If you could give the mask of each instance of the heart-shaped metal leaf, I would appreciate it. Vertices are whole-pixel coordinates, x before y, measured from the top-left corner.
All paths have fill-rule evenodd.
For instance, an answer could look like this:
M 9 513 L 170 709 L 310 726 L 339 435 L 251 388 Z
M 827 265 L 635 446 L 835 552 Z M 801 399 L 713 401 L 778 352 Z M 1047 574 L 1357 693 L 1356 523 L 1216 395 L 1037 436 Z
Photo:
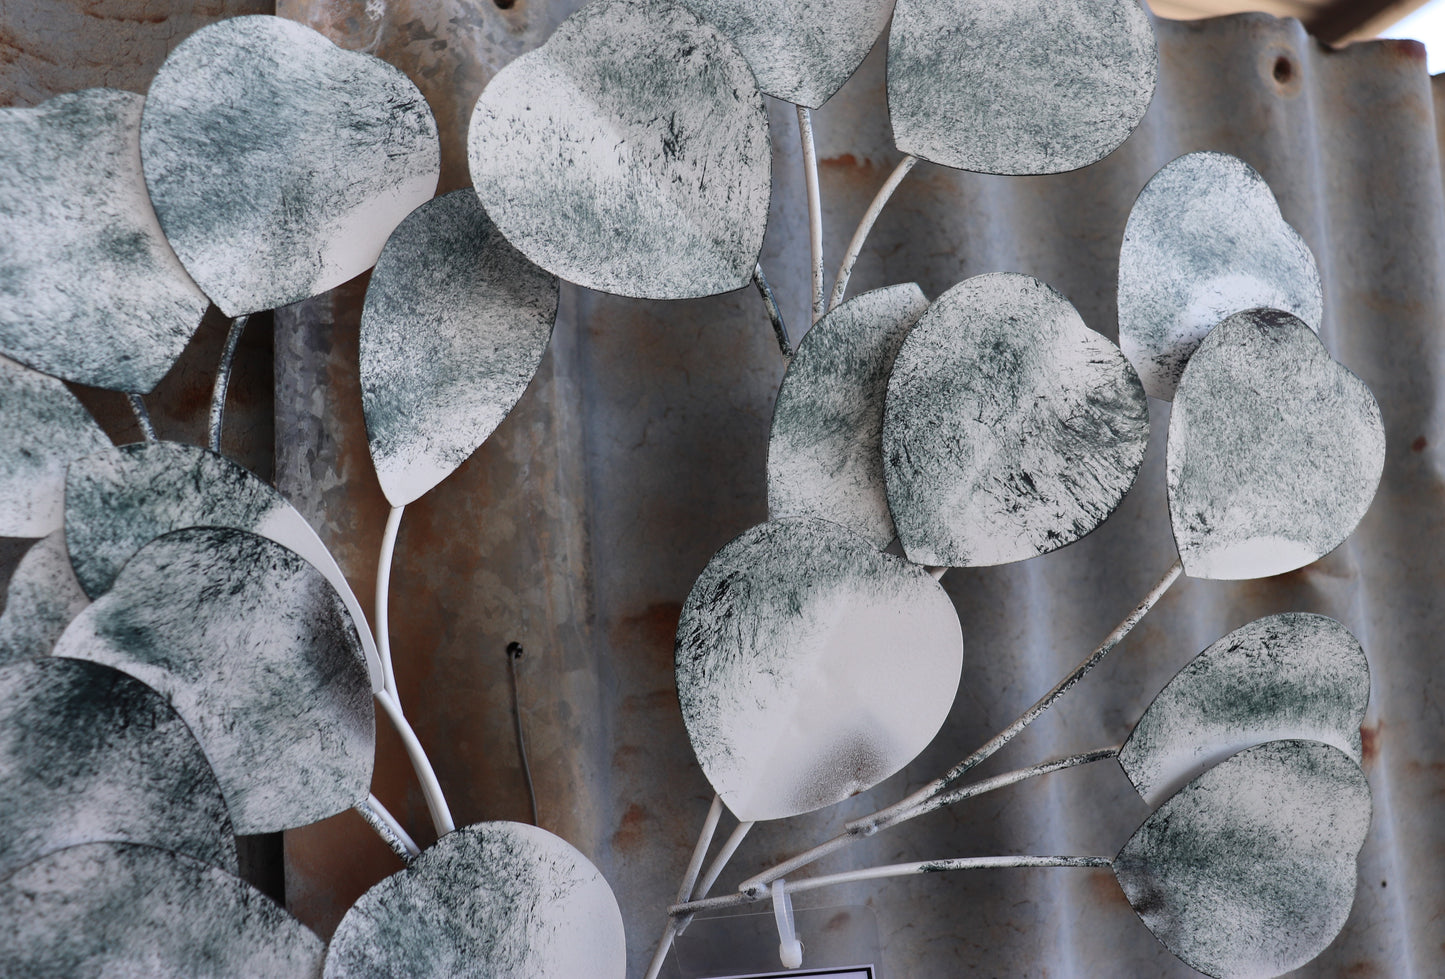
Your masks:
M 779 819 L 827 806 L 866 790 L 903 767 L 928 745 L 947 717 L 960 681 L 963 647 L 957 615 L 942 588 L 924 570 L 892 556 L 840 526 L 812 518 L 792 518 L 759 524 L 722 548 L 699 576 L 682 610 L 676 641 L 676 678 L 684 721 L 701 767 L 718 794 L 740 820 Z
M 41 538 L 62 526 L 64 510 L 65 469 L 75 459 L 109 448 L 111 441 L 73 394 L 58 380 L 0 357 L 0 537 Z
M 184 856 L 148 846 L 116 843 L 99 843 L 65 849 L 31 863 L 0 884 L 0 957 L 10 975 L 31 977 L 94 976 L 157 979 L 254 979 L 312 979 L 320 974 L 325 948 L 318 938 L 259 891 L 235 876 Z
M 325 964 L 325 979 L 368 979 L 379 976 L 403 976 L 426 979 L 460 976 L 485 976 L 489 979 L 622 979 L 625 972 L 626 946 L 621 913 L 610 887 L 586 857 L 566 842 L 540 828 L 511 822 L 487 822 L 465 827 L 443 837 L 404 870 L 374 886 L 345 914 L 332 940 Z
M 190 527 L 229 527 L 268 537 L 308 560 L 338 592 L 355 624 L 366 623 L 365 615 L 336 561 L 307 521 L 271 486 L 231 460 L 203 448 L 172 442 L 135 443 L 77 460 L 70 467 L 65 486 L 65 532 L 71 560 L 80 584 L 92 598 L 107 592 L 124 564 L 143 546 L 163 534 Z M 382 687 L 380 657 L 369 629 L 361 626 L 359 631 L 374 692 Z
M 1143 798 L 1153 806 L 1203 771 L 1244 748 L 1269 740 L 1304 739 L 1326 743 L 1361 761 L 1360 729 L 1371 693 L 1369 667 L 1359 643 L 1341 623 L 1321 615 L 1288 612 L 1253 621 L 1213 643 L 1170 680 L 1141 717 L 1119 754 L 1119 762 Z
M 3 614 L 0 618 L 0 663 L 48 655 L 61 634 L 90 601 L 75 577 L 66 548 L 63 531 L 58 530 L 32 545 L 18 565 L 9 583 Z
M 235 873 L 238 868 L 235 845 L 225 800 L 203 753 L 188 727 L 159 694 L 130 676 L 99 664 L 70 659 L 46 658 L 0 667 L 0 878 L 47 853 L 79 844 L 107 841 L 143 843 L 180 852 Z
M 209 302 L 183 269 L 161 231 L 141 171 L 139 132 L 144 97 L 110 89 L 92 89 L 56 97 L 36 107 L 0 109 L 0 262 L 0 352 L 39 370 L 83 384 L 139 393 L 149 392 L 173 364 L 198 326 Z
M 1129 901 L 1156 938 L 1191 967 L 1217 979 L 1263 979 L 1296 969 L 1323 951 L 1346 923 L 1356 889 L 1356 859 L 1371 820 L 1369 785 L 1357 764 L 1335 748 L 1311 741 L 1279 741 L 1242 751 L 1189 784 L 1147 819 L 1116 858 L 1114 869 Z
M 1273 308 L 1294 314 L 1318 332 L 1323 312 L 1323 292 L 1314 256 L 1299 234 L 1284 220 L 1274 196 L 1261 176 L 1242 160 L 1221 152 L 1202 152 L 1185 155 L 1163 167 L 1142 190 L 1130 213 L 1120 253 L 1118 311 L 1121 348 L 1138 370 L 1149 396 L 1172 400 L 1185 365 L 1203 337 L 1228 315 L 1255 308 Z
M 1140 122 L 1152 97 L 1157 75 L 1157 49 L 1149 18 L 1139 0 L 897 0 L 890 35 L 888 62 L 889 107 L 897 148 L 922 159 L 970 171 L 1004 174 L 1041 174 L 1068 171 L 1095 163 L 1121 145 Z
M 370 451 L 383 490 L 393 507 L 412 503 L 449 475 L 486 440 L 520 399 L 541 362 L 557 314 L 558 280 L 530 263 L 494 227 L 470 188 L 456 191 L 422 205 L 397 228 L 383 250 L 371 278 L 362 315 L 360 341 L 360 374 Z
M 374 721 L 365 663 L 353 623 L 331 585 L 305 560 L 271 540 L 234 529 L 195 528 L 165 535 L 142 548 L 124 568 L 111 589 L 80 615 L 57 643 L 55 654 L 102 663 L 131 674 L 162 694 L 193 730 L 220 782 L 238 834 L 265 833 L 305 825 L 344 810 L 367 798 L 372 770 Z
M 671 299 L 705 296 L 738 289 L 751 281 L 760 251 L 771 190 L 771 154 L 767 116 L 753 74 L 734 44 L 714 27 L 670 0 L 595 0 L 566 20 L 543 46 L 514 60 L 490 81 L 475 108 L 469 131 L 470 171 L 480 199 L 500 231 L 532 261 L 568 281 L 605 292 L 644 298 Z
M 1384 468 L 1385 434 L 1378 405 L 1364 382 L 1333 360 L 1308 326 L 1287 312 L 1252 310 L 1229 317 L 1204 338 L 1184 371 L 1171 414 L 1167 455 L 1167 477 L 1172 528 L 1185 572 L 1198 578 L 1245 579 L 1280 574 L 1310 564 L 1342 543 L 1359 523 L 1372 501 Z
M 194 33 L 171 52 L 153 80 L 145 103 L 140 142 L 145 178 L 161 227 L 190 275 L 229 317 L 274 308 L 324 292 L 371 267 L 394 226 L 436 191 L 440 162 L 437 127 L 422 95 L 401 71 L 370 55 L 343 50 L 322 35 L 296 22 L 272 16 L 244 16 L 218 21 Z
M 1052 551 L 1089 533 L 1113 511 L 1132 484 L 1143 461 L 1149 430 L 1148 402 L 1136 374 L 1113 342 L 1089 329 L 1067 300 L 1047 285 L 1029 276 L 1001 272 L 968 279 L 939 298 L 911 331 L 897 354 L 888 388 L 883 432 L 884 466 L 889 506 L 908 559 L 929 566 L 986 566 L 1021 560 Z
M 835 308 L 809 330 L 788 367 L 775 402 L 768 451 L 768 499 L 770 516 L 806 515 L 838 522 L 883 548 L 896 537 L 884 486 L 882 435 L 884 408 L 888 380 L 897 352 L 909 330 L 929 306 L 917 284 L 890 287 L 863 294 Z
M 756 74 L 759 88 L 766 94 L 793 103 L 814 108 L 821 106 L 847 81 L 871 49 L 892 15 L 893 0 L 758 0 L 678 0 L 732 38 Z

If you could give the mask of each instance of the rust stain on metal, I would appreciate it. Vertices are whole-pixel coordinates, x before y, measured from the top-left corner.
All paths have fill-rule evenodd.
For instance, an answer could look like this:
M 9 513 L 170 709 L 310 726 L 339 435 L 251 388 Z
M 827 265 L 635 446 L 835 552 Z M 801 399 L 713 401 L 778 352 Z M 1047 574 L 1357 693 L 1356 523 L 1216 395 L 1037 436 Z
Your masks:
M 1377 761 L 1381 742 L 1385 728 L 1385 722 L 1377 719 L 1373 724 L 1367 723 L 1360 727 L 1361 745 L 1361 761 L 1362 767 L 1370 767 Z

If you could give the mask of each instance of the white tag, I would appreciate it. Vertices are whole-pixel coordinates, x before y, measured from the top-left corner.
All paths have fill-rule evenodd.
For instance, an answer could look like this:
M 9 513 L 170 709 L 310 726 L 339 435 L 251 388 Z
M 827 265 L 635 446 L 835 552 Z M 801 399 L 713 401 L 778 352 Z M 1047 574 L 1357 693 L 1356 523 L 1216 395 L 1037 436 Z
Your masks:
M 819 970 L 791 970 L 784 972 L 750 974 L 743 976 L 717 977 L 717 979 L 878 979 L 874 965 L 861 965 L 849 967 L 836 967 Z

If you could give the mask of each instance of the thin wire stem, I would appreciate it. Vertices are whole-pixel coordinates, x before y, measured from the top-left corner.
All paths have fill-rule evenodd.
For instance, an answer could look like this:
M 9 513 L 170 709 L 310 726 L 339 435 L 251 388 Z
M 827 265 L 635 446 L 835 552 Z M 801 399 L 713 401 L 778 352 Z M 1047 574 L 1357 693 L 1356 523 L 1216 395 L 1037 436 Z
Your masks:
M 416 774 L 430 813 L 436 831 L 439 836 L 455 831 L 455 824 L 434 770 L 414 731 L 395 700 L 385 690 L 374 693 L 375 700 L 381 705 L 402 740 L 409 759 Z
M 394 552 L 400 525 L 405 506 L 391 508 L 382 539 L 377 565 L 375 607 L 376 633 L 375 638 L 383 672 L 383 688 L 399 704 L 390 645 L 389 614 L 389 589 Z
M 689 897 L 696 899 L 706 898 L 708 894 L 754 825 L 754 820 L 739 823 L 717 854 L 700 883 Z M 676 934 L 681 935 L 691 922 L 693 916 L 689 915 L 674 920 Z M 679 904 L 689 898 L 679 897 Z
M 877 193 L 864 214 L 851 240 L 834 282 L 834 286 L 828 309 L 833 309 L 843 301 L 853 269 L 867 239 L 887 203 L 903 180 L 919 161 L 913 155 L 906 155 L 895 168 Z
M 786 359 L 791 359 L 794 354 L 787 328 L 775 296 L 759 262 L 755 267 L 753 281 L 760 293 L 774 330 L 781 352 Z
M 818 860 L 880 829 L 906 820 L 936 797 L 945 793 L 950 785 L 968 771 L 995 753 L 1051 707 L 1096 666 L 1138 623 L 1163 596 L 1182 573 L 1182 565 L 1178 559 L 1130 613 L 1086 659 L 1048 693 L 1003 730 L 945 774 L 899 802 L 847 824 L 844 833 L 776 865 L 746 880 L 739 886 L 739 890 L 755 895 L 765 893 L 768 884 Z M 1046 775 L 1036 767 L 1020 771 Z M 1016 777 L 995 787 L 1023 780 Z
M 532 821 L 535 826 L 540 824 L 537 800 L 525 742 L 521 713 L 519 684 L 515 662 L 523 655 L 521 643 L 513 642 L 506 648 L 512 696 L 512 704 L 519 755 L 532 813 Z
M 210 408 L 208 438 L 209 447 L 214 452 L 220 453 L 221 448 L 224 408 L 238 344 L 249 319 L 249 315 L 242 315 L 233 319 L 230 325 L 215 379 Z
M 812 281 L 812 322 L 816 323 L 825 314 L 825 271 L 822 238 L 822 214 L 817 155 L 810 110 L 802 105 L 796 107 L 802 147 L 808 203 Z
M 410 864 L 421 852 L 420 848 L 395 818 L 387 811 L 374 794 L 370 794 L 367 800 L 353 807 L 363 819 L 405 863 Z
M 156 442 L 157 434 L 147 409 L 141 396 L 135 393 L 127 393 L 127 399 L 143 438 L 146 442 Z
M 832 886 L 861 881 L 958 870 L 1034 868 L 1081 868 L 1098 869 L 1112 867 L 1112 859 L 1104 856 L 1043 856 L 1017 855 L 961 858 L 879 866 L 786 882 L 785 889 L 788 894 L 797 894 Z M 760 893 L 743 892 L 719 897 L 677 904 L 668 909 L 669 915 L 674 917 L 753 903 L 770 895 L 765 887 Z
M 1074 670 L 1009 725 L 942 776 L 894 805 L 848 824 L 849 832 L 870 834 L 883 822 L 902 812 L 916 808 L 933 796 L 941 793 L 952 783 L 1002 748 L 1067 694 L 1117 646 L 1157 603 L 1182 574 L 1182 563 L 1177 558 L 1169 569 L 1125 618 Z
M 715 794 L 706 817 L 678 890 L 677 904 L 684 903 L 691 898 L 694 886 L 719 822 L 723 808 L 721 797 Z M 656 979 L 679 929 L 675 919 L 669 918 L 665 930 L 645 975 L 645 979 Z

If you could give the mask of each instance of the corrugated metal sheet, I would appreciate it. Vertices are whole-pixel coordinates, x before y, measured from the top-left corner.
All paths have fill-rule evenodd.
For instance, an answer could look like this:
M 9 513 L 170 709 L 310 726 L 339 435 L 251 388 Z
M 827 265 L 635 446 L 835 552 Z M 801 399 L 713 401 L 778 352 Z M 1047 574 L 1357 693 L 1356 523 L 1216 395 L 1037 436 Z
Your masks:
M 884 217 L 855 277 L 854 291 L 915 279 L 933 297 L 968 275 L 999 270 L 1033 273 L 1063 291 L 1093 327 L 1112 335 L 1118 248 L 1132 198 L 1161 164 L 1192 149 L 1231 151 L 1261 170 L 1319 259 L 1327 293 L 1323 335 L 1332 352 L 1374 389 L 1390 441 L 1381 493 L 1357 534 L 1335 554 L 1305 571 L 1254 583 L 1182 582 L 1097 675 L 990 766 L 995 772 L 1054 754 L 1118 742 L 1159 686 L 1198 649 L 1246 620 L 1291 608 L 1337 616 L 1362 639 L 1376 678 L 1364 744 L 1376 805 L 1354 912 L 1341 938 L 1302 975 L 1427 976 L 1445 974 L 1441 919 L 1445 912 L 1445 670 L 1437 649 L 1445 608 L 1434 596 L 1445 577 L 1445 427 L 1437 400 L 1445 378 L 1445 210 L 1436 101 L 1418 44 L 1385 41 L 1329 53 L 1292 22 L 1251 15 L 1185 24 L 1160 22 L 1161 85 L 1142 128 L 1121 150 L 1085 172 L 1040 178 L 980 177 L 920 166 Z M 392 611 L 402 696 L 462 821 L 528 817 L 509 710 L 505 644 L 522 641 L 521 694 L 543 823 L 589 853 L 616 888 L 630 934 L 632 973 L 641 974 L 711 795 L 685 740 L 671 676 L 672 635 L 681 602 L 712 551 L 764 516 L 764 444 L 782 364 L 754 293 L 686 303 L 638 303 L 567 289 L 552 349 L 527 397 L 485 448 L 406 517 L 401 534 Z M 967 679 L 943 735 L 908 771 L 836 811 L 759 829 L 743 848 L 736 868 L 754 868 L 831 833 L 843 820 L 938 772 L 1027 705 L 1106 632 L 1173 559 L 1163 488 L 1163 438 L 1168 406 L 1157 402 L 1146 470 L 1118 513 L 1091 537 L 1043 559 L 945 577 L 965 630 Z M 836 897 L 874 907 L 888 976 L 1191 975 L 1151 938 L 1102 871 L 1026 870 L 929 877 L 855 888 Z M 362 595 L 368 591 L 386 508 L 368 461 L 355 372 L 362 280 L 277 316 L 277 482 L 318 524 Z M 486 79 L 513 56 L 540 43 L 577 0 L 519 0 L 507 6 L 458 0 L 283 0 L 281 11 L 402 66 L 429 97 L 445 135 L 443 190 L 465 185 L 464 123 Z M 1114 852 L 1146 813 L 1121 773 L 1106 764 L 1052 776 L 884 834 L 821 869 L 881 861 L 1004 852 Z M 5 23 L 21 55 L 4 67 L 10 102 L 106 81 L 143 89 L 157 51 L 185 36 L 187 21 L 155 4 L 142 49 L 76 36 L 56 47 L 69 5 Z M 892 164 L 880 50 L 817 117 L 830 262 Z M 399 864 L 354 816 L 287 835 L 290 905 L 325 934 L 359 892 Z M 791 112 L 774 106 L 777 184 L 764 262 L 795 326 L 805 321 L 807 259 L 802 179 Z M 383 738 L 376 792 L 422 835 L 426 812 L 394 741 Z M 174 433 L 189 435 L 202 384 L 177 371 Z M 80 67 L 54 68 L 72 50 Z

